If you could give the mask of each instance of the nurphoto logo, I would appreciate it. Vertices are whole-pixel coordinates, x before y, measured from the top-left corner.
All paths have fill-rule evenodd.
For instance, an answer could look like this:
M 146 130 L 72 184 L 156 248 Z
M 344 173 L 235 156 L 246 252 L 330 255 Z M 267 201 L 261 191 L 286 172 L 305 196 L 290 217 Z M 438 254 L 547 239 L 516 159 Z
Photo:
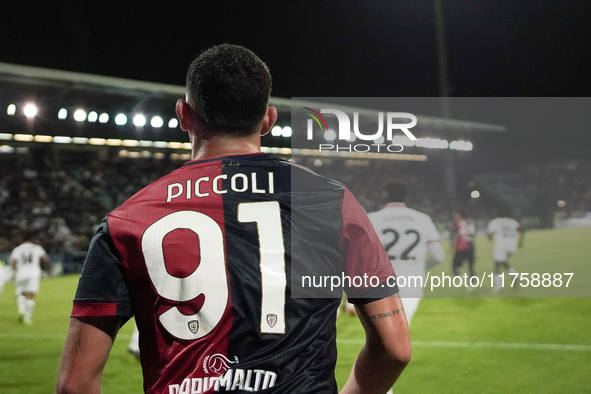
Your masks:
M 311 117 L 307 121 L 307 140 L 313 140 L 315 123 L 326 136 L 333 134 L 330 139 L 336 139 L 342 143 L 338 144 L 330 143 L 319 143 L 319 151 L 327 150 L 355 152 L 381 152 L 398 153 L 403 150 L 403 145 L 392 143 L 396 131 L 401 131 L 411 140 L 418 140 L 409 130 L 417 124 L 417 120 L 416 116 L 410 113 L 402 112 L 386 112 L 384 117 L 384 112 L 378 112 L 378 129 L 375 133 L 365 134 L 360 131 L 359 123 L 359 112 L 353 112 L 353 127 L 351 127 L 351 121 L 349 115 L 342 110 L 334 109 L 321 109 L 318 111 L 308 107 L 303 107 L 306 111 L 304 113 Z M 338 123 L 338 133 L 329 129 L 328 124 L 325 118 L 322 114 L 331 114 L 335 116 Z M 411 122 L 401 123 L 397 123 L 402 119 L 409 119 Z M 387 132 L 384 138 L 384 128 Z M 361 143 L 357 143 L 358 140 L 364 141 Z

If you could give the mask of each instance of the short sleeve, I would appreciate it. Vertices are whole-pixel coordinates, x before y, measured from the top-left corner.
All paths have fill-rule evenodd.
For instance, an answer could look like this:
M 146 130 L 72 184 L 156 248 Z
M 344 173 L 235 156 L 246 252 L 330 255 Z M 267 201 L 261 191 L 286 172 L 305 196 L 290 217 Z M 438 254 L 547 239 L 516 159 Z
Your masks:
M 98 229 L 91 242 L 78 285 L 71 317 L 80 317 L 119 316 L 127 319 L 132 316 L 129 292 L 125 278 L 123 265 L 117 256 L 116 250 L 109 233 L 107 217 L 105 218 Z
M 487 233 L 492 234 L 495 232 L 495 222 L 494 220 L 490 222 L 489 223 L 487 227 Z
M 365 211 L 349 190 L 345 189 L 342 208 L 343 218 L 343 226 L 341 236 L 341 246 L 343 254 L 344 274 L 350 279 L 350 283 L 345 283 L 344 289 L 351 303 L 362 304 L 390 296 L 398 292 L 398 288 L 394 280 L 395 274 L 391 263 Z

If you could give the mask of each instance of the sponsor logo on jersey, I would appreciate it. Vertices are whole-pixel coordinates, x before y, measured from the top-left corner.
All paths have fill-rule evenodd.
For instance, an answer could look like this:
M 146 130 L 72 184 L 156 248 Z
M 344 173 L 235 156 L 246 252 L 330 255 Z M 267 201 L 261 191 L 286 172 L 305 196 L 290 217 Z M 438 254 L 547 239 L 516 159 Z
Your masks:
M 199 394 L 212 391 L 217 392 L 222 392 L 240 390 L 251 392 L 256 392 L 270 388 L 275 386 L 278 375 L 274 372 L 261 369 L 248 369 L 236 368 L 239 362 L 238 356 L 234 356 L 233 360 L 223 354 L 217 353 L 215 354 L 206 356 L 203 362 L 203 369 L 206 374 L 214 374 L 217 376 L 211 376 L 192 378 L 187 377 L 180 384 L 172 384 L 168 386 L 168 394 Z

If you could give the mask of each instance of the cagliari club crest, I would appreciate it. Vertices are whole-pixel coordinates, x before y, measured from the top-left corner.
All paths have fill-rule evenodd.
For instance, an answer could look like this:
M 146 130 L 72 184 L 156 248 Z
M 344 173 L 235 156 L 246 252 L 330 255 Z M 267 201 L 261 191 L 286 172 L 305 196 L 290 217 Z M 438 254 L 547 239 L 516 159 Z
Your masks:
M 266 319 L 268 324 L 271 328 L 274 327 L 277 322 L 277 315 L 275 314 L 267 314 Z
M 190 331 L 194 334 L 195 334 L 198 332 L 199 328 L 199 323 L 197 320 L 193 320 L 189 322 L 188 323 L 188 327 Z

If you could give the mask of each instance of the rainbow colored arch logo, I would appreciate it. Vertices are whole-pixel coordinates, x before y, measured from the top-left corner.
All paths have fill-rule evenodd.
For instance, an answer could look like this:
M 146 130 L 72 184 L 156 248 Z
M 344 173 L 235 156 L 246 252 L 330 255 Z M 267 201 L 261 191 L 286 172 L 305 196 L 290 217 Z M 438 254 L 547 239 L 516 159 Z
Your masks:
M 322 131 L 327 131 L 328 127 L 326 122 L 323 116 L 317 111 L 311 108 L 307 107 L 301 107 L 308 110 L 312 112 L 312 113 L 303 111 L 305 113 L 313 118 L 320 127 Z

